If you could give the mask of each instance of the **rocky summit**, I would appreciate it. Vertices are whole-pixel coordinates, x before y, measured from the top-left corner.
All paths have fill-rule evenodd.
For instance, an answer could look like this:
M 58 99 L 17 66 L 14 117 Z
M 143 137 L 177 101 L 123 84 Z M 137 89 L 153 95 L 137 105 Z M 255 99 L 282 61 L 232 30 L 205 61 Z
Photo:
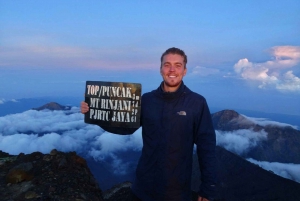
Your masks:
M 82 201 L 87 200 L 102 201 L 102 193 L 96 181 L 90 171 L 85 160 L 74 152 L 64 153 L 54 149 L 48 154 L 43 154 L 39 152 L 36 152 L 26 155 L 22 153 L 16 156 L 12 156 L 0 151 L 0 200 L 7 201 L 41 200 L 46 201 L 50 200 L 67 201 Z
M 48 103 L 42 106 L 37 108 L 33 108 L 33 110 L 41 111 L 42 110 L 52 110 L 50 111 L 57 110 L 69 110 L 72 108 L 69 106 L 64 106 L 59 104 L 55 102 L 51 102 L 49 103 Z

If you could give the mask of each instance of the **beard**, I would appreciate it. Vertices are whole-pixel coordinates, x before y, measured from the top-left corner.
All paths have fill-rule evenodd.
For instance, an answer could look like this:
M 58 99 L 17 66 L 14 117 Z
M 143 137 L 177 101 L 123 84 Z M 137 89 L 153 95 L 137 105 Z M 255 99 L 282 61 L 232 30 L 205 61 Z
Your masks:
M 168 81 L 164 80 L 164 85 L 166 85 L 168 87 L 176 87 L 181 85 L 182 81 L 183 80 L 177 81 L 172 81 L 174 80 Z
M 176 81 L 178 80 L 164 80 L 163 83 L 164 83 L 163 87 L 164 91 L 169 92 L 173 92 L 177 90 L 181 84 L 182 82 L 182 80 Z

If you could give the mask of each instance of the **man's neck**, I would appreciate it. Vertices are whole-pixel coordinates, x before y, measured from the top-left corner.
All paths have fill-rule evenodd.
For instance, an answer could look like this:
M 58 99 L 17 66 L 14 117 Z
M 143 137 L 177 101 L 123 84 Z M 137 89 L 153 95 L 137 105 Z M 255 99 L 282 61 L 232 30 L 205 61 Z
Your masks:
M 174 87 L 171 87 L 167 86 L 165 82 L 163 82 L 162 88 L 164 92 L 173 92 L 177 91 L 180 86 L 181 86 L 182 82 L 181 80 L 180 84 Z

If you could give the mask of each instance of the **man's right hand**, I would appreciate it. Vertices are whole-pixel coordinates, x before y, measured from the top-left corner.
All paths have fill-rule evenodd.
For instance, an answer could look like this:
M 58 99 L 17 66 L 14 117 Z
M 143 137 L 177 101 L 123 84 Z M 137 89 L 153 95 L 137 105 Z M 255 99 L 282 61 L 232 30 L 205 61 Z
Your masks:
M 83 101 L 81 103 L 81 107 L 80 107 L 82 115 L 83 114 L 84 114 L 88 112 L 89 111 L 89 107 L 87 103 Z

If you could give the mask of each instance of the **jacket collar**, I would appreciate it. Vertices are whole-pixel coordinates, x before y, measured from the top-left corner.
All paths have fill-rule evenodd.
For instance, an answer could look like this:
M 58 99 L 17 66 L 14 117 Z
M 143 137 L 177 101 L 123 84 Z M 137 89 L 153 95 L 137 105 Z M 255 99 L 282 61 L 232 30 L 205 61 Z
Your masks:
M 186 88 L 186 87 L 183 82 L 183 80 L 181 83 L 178 89 L 174 92 L 165 92 L 163 89 L 163 80 L 160 85 L 155 92 L 156 95 L 162 98 L 167 99 L 173 99 L 178 97 L 182 95 L 184 92 Z

